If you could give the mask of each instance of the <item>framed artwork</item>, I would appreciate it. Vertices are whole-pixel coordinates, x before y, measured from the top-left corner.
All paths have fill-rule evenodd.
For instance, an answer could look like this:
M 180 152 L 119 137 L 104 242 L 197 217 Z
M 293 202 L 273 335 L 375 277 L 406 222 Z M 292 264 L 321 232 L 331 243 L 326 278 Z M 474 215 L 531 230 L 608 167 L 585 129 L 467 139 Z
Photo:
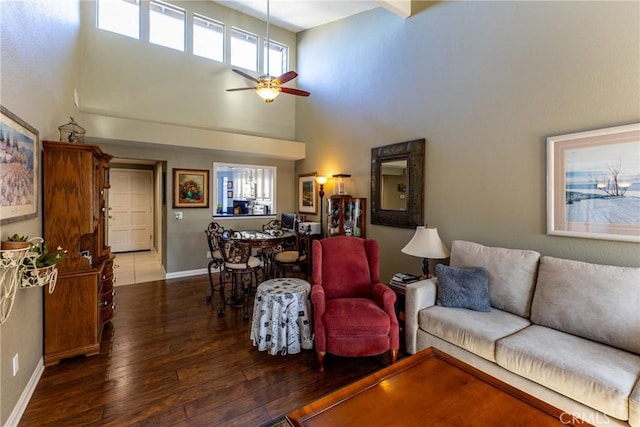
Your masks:
M 2 191 L 0 191 L 0 224 L 22 221 L 37 217 L 38 213 L 39 161 L 40 152 L 38 131 L 4 107 L 0 105 L 0 181 L 2 185 Z
M 547 138 L 547 234 L 598 239 L 640 242 L 640 123 L 550 137 Z
M 233 188 L 233 181 L 227 181 L 227 189 L 232 190 Z
M 318 210 L 318 191 L 317 191 L 315 178 L 318 173 L 315 172 L 311 173 L 298 175 L 298 212 L 303 213 L 316 215 Z
M 232 190 L 228 190 L 227 193 L 227 198 L 229 199 L 233 198 L 233 192 Z
M 174 190 L 173 199 L 173 208 L 209 208 L 209 170 L 179 169 L 173 168 L 173 186 Z

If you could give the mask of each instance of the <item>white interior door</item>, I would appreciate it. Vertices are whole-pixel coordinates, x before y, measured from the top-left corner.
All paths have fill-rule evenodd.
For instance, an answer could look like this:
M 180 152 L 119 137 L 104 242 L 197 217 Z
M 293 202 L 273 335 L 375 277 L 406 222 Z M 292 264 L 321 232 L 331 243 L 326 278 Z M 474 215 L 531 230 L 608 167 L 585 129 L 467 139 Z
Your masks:
M 152 212 L 152 203 L 154 191 L 153 184 L 153 172 L 149 170 L 121 169 L 111 169 L 110 176 L 109 205 L 111 218 L 109 222 L 109 240 L 112 251 L 117 252 L 148 250 L 152 248 L 152 235 L 153 231 Z

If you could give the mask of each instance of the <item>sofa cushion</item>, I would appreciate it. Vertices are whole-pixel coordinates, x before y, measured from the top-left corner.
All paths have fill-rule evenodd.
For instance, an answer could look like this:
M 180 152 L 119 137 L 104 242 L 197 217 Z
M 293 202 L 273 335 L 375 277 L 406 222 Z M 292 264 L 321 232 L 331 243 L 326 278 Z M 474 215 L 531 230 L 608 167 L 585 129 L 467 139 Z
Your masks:
M 495 342 L 499 339 L 514 333 L 530 325 L 528 320 L 504 311 L 493 309 L 489 312 L 480 312 L 459 308 L 447 308 L 439 306 L 432 306 L 420 311 L 418 316 L 419 328 L 433 335 L 450 342 L 495 363 Z
M 544 256 L 541 260 L 531 314 L 532 322 L 610 345 L 625 350 L 640 354 L 640 268 L 607 266 Z
M 458 268 L 439 264 L 435 267 L 438 280 L 438 304 L 445 307 L 465 308 L 477 311 L 486 312 L 490 311 L 490 305 L 488 285 L 488 275 L 487 270 L 481 267 L 471 268 Z
M 530 250 L 510 249 L 484 246 L 476 243 L 464 241 L 454 241 L 452 245 L 450 263 L 454 267 L 473 267 L 480 266 L 488 270 L 489 280 L 489 290 L 491 305 L 496 308 L 527 318 L 530 316 L 531 304 L 540 254 Z
M 628 398 L 640 374 L 640 356 L 582 338 L 541 326 L 532 325 L 521 331 L 498 341 L 496 345 L 496 361 L 502 367 L 584 404 L 621 420 L 628 420 L 629 408 Z

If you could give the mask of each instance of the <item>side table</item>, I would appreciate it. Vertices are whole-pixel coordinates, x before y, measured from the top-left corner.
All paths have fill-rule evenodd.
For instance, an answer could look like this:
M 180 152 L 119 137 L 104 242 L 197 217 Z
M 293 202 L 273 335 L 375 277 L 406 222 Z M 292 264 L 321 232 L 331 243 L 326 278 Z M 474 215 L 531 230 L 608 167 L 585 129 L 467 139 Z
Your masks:
M 311 286 L 307 281 L 295 278 L 276 278 L 261 283 L 256 290 L 250 338 L 259 351 L 269 350 L 271 356 L 279 353 L 283 355 L 299 353 L 303 349 L 313 349 L 313 341 L 309 297 Z
M 405 312 L 406 294 L 406 286 L 399 285 L 390 282 L 388 285 L 396 294 L 396 315 L 398 319 L 399 324 L 401 333 L 404 333 Z

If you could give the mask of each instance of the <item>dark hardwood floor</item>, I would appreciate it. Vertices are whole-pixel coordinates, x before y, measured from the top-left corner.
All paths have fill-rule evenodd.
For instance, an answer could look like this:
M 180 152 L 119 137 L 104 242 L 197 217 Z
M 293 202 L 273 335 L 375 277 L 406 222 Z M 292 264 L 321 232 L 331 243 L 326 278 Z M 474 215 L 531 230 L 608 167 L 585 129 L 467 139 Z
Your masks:
M 204 301 L 210 290 L 207 275 L 116 287 L 116 309 L 114 318 L 104 331 L 100 355 L 63 360 L 60 364 L 46 368 L 20 422 L 20 426 L 126 426 L 135 425 L 168 426 L 260 426 L 277 419 L 283 415 L 357 379 L 389 365 L 388 354 L 367 358 L 343 358 L 327 355 L 324 374 L 317 373 L 314 351 L 304 350 L 298 355 L 272 356 L 265 352 L 258 352 L 250 340 L 250 321 L 243 320 L 242 309 L 228 308 L 224 318 L 217 315 L 220 299 L 216 296 L 211 304 Z

